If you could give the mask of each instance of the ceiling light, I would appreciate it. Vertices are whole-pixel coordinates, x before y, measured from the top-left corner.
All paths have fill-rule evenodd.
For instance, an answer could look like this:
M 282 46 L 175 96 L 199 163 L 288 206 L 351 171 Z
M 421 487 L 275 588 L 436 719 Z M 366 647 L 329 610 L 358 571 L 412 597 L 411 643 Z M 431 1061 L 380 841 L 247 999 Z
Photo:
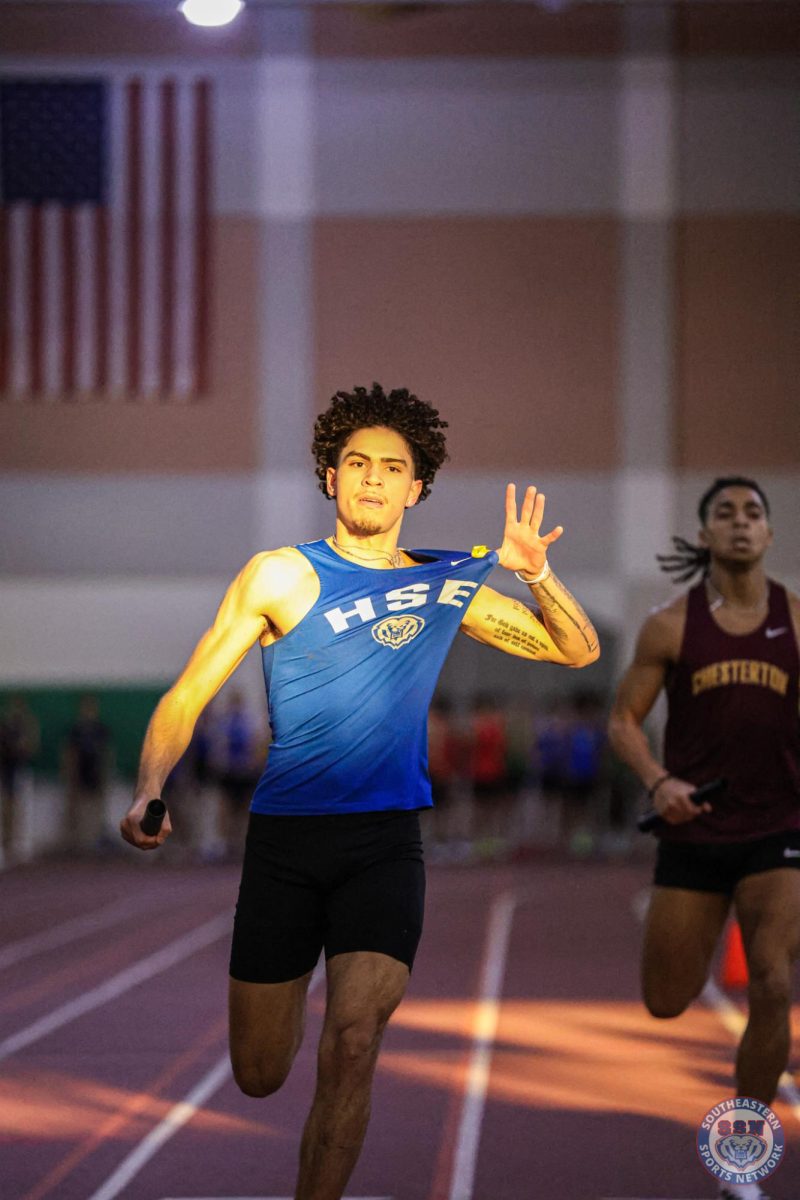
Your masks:
M 183 0 L 179 5 L 179 9 L 190 23 L 200 26 L 209 27 L 223 26 L 234 20 L 244 6 L 243 0 Z

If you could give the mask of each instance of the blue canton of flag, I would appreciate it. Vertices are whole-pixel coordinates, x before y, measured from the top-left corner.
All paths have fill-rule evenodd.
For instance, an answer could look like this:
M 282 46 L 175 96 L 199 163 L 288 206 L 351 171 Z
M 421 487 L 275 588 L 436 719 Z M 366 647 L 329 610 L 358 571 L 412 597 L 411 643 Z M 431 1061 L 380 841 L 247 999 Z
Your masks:
M 106 161 L 106 125 L 107 89 L 102 81 L 25 81 L 0 82 L 0 188 L 4 204 L 57 202 L 64 205 L 103 204 L 105 197 Z

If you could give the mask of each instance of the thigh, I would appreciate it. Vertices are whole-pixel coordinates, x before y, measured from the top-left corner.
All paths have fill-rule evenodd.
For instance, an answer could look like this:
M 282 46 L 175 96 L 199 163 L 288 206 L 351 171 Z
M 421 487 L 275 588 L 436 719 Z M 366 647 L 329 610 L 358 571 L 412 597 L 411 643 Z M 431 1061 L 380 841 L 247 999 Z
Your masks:
M 403 963 L 385 954 L 365 951 L 341 953 L 327 961 L 327 1000 L 323 1041 L 332 1035 L 339 1036 L 350 1031 L 357 1040 L 376 1047 L 383 1029 L 404 995 L 410 975 L 409 968 Z
M 751 971 L 788 970 L 790 964 L 800 956 L 800 870 L 793 868 L 778 868 L 746 876 L 738 883 L 734 896 L 734 901 L 748 961 Z
M 300 978 L 279 984 L 250 983 L 230 978 L 229 983 L 229 1036 L 230 1054 L 235 1076 L 241 1082 L 249 1077 L 260 1079 L 262 1091 L 274 1091 L 284 1080 L 302 1040 L 305 1022 L 306 995 L 311 977 L 311 972 Z
M 645 928 L 642 967 L 645 991 L 668 989 L 672 995 L 686 1003 L 701 990 L 707 976 L 711 959 L 730 907 L 728 894 L 671 887 L 656 886 L 653 890 Z
M 332 891 L 326 901 L 325 953 L 330 965 L 338 956 L 364 952 L 395 960 L 409 972 L 412 967 L 423 927 L 425 887 L 425 871 L 423 862 L 415 858 L 401 858 L 378 862 L 349 877 Z
M 322 891 L 312 878 L 294 865 L 298 855 L 288 826 L 283 830 L 273 822 L 252 819 L 247 837 L 241 880 L 236 909 L 230 963 L 230 976 L 236 981 L 253 984 L 284 984 L 301 979 L 312 971 L 320 955 L 324 934 L 324 916 Z

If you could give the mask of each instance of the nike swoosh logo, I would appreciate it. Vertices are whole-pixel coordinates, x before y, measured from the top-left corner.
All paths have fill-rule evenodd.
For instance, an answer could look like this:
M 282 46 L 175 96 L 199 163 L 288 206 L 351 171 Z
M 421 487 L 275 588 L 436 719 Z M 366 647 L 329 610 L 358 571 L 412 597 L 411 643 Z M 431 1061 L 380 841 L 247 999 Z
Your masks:
M 768 639 L 774 638 L 781 635 L 787 631 L 788 627 L 779 627 L 777 628 L 768 628 L 765 630 L 765 634 Z
M 785 848 L 783 852 L 783 857 L 791 858 L 800 857 L 800 849 Z
M 471 556 L 467 556 L 457 560 L 450 560 L 450 565 L 458 565 L 466 561 L 471 560 Z

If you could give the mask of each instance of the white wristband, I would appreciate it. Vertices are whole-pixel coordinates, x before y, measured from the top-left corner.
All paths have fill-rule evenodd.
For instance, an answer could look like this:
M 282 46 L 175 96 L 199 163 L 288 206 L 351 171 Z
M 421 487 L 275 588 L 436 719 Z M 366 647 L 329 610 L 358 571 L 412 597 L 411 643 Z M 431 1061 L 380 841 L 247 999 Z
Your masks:
M 531 579 L 526 578 L 519 571 L 515 572 L 515 576 L 522 582 L 529 585 L 534 585 L 542 582 L 551 574 L 551 569 L 548 562 L 546 560 L 544 566 L 538 575 Z

